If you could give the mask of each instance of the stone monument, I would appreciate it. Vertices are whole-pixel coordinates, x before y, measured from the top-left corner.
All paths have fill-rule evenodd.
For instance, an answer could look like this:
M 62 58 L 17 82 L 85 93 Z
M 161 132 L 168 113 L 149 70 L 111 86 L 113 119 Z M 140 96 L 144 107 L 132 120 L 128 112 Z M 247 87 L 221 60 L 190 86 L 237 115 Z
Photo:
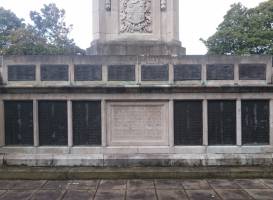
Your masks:
M 179 0 L 100 0 L 93 0 L 93 40 L 91 47 L 87 52 L 91 55 L 185 55 L 185 48 L 181 47 L 181 43 L 179 40 Z
M 57 166 L 172 166 L 273 165 L 273 95 L 272 72 L 272 56 L 212 56 L 208 55 L 194 56 L 185 55 L 185 50 L 179 41 L 178 16 L 178 0 L 93 0 L 93 21 L 94 41 L 88 51 L 90 55 L 84 56 L 4 56 L 0 58 L 0 165 Z

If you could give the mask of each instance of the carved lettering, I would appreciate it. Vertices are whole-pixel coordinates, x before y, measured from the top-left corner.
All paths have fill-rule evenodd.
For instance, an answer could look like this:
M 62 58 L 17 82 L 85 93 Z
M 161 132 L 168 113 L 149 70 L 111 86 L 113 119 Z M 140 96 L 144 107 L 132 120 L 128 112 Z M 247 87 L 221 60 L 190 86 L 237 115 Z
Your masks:
M 166 115 L 169 116 L 166 112 L 166 108 L 164 104 L 132 104 L 128 105 L 126 104 L 115 105 L 111 105 L 110 108 L 109 122 L 110 128 L 108 125 L 109 135 L 110 133 L 109 141 L 110 145 L 167 145 L 167 132 Z

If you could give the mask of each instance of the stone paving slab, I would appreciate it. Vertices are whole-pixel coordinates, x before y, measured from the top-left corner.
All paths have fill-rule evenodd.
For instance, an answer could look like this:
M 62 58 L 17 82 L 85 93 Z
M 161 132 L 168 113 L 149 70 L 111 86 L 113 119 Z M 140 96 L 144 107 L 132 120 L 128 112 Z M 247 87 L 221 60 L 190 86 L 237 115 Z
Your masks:
M 222 190 L 216 190 L 217 194 L 219 195 L 221 199 L 226 200 L 247 200 L 252 199 L 249 194 L 246 191 L 240 190 L 235 189 L 237 190 L 224 189 L 226 190 L 220 189 Z
M 234 180 L 222 179 L 203 179 L 193 180 L 171 179 L 149 179 L 145 180 L 141 179 L 133 179 L 131 180 L 78 180 L 62 181 L 42 180 L 38 181 L 20 180 L 0 180 L 0 200 L 109 200 L 182 200 L 273 200 L 273 179 L 238 179 Z
M 250 195 L 252 197 L 256 200 L 273 200 L 273 190 L 269 189 L 271 190 L 267 189 L 248 189 L 250 190 L 246 190 Z
M 157 190 L 158 200 L 179 200 L 177 199 L 182 200 L 188 200 L 187 196 L 185 192 L 186 191 L 180 190 Z
M 75 190 L 70 190 L 64 195 L 63 200 L 88 200 L 93 199 L 95 192 L 96 191 L 91 191 Z

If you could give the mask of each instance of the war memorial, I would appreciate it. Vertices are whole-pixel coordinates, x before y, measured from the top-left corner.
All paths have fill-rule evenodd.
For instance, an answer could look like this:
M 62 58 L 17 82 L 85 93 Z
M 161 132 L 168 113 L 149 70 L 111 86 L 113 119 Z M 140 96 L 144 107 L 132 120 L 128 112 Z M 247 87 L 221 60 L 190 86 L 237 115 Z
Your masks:
M 93 40 L 87 56 L 6 56 L 0 57 L 0 165 L 53 166 L 238 166 L 273 165 L 273 105 L 272 56 L 212 56 L 208 55 L 188 56 L 179 39 L 179 0 L 93 0 Z

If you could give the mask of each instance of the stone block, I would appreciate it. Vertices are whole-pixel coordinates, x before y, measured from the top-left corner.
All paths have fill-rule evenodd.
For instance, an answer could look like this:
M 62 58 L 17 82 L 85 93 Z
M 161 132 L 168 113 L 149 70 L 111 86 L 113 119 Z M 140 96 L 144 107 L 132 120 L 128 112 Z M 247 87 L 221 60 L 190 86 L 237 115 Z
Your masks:
M 2 166 L 4 162 L 4 155 L 1 155 L 0 153 L 0 166 Z
M 9 166 L 18 166 L 22 165 L 27 166 L 52 166 L 52 164 L 53 156 L 49 154 L 10 154 L 6 154 L 4 158 L 4 163 Z
M 9 65 L 8 68 L 8 81 L 35 81 L 36 77 L 35 68 L 37 66 L 33 65 Z
M 264 64 L 240 64 L 239 67 L 239 76 L 240 80 L 266 80 L 266 65 Z
M 53 155 L 53 159 L 52 164 L 54 166 L 72 166 L 70 167 L 77 166 L 85 166 L 94 167 L 103 166 L 103 155 L 99 154 L 87 155 L 83 155 L 67 154 L 65 155 Z
M 68 81 L 69 78 L 68 73 L 68 65 L 41 65 L 41 80 L 44 81 Z
M 162 102 L 130 102 L 124 103 L 120 102 L 112 102 L 107 104 L 107 143 L 112 146 L 157 146 L 159 145 L 164 146 L 168 145 L 168 103 Z
M 181 65 L 174 65 L 174 81 L 188 81 L 197 80 L 201 80 L 201 76 L 202 66 L 199 64 L 186 64 L 188 65 L 183 64 Z
M 112 65 L 108 66 L 108 81 L 135 81 L 135 66 L 131 65 Z
M 141 77 L 142 81 L 168 81 L 169 79 L 169 70 L 168 65 L 142 65 L 141 68 Z
M 232 64 L 211 64 L 207 65 L 207 80 L 234 80 L 234 65 Z
M 74 73 L 75 81 L 101 81 L 102 79 L 102 66 L 100 65 L 90 65 L 84 64 L 86 65 L 81 64 L 83 65 L 75 65 Z

